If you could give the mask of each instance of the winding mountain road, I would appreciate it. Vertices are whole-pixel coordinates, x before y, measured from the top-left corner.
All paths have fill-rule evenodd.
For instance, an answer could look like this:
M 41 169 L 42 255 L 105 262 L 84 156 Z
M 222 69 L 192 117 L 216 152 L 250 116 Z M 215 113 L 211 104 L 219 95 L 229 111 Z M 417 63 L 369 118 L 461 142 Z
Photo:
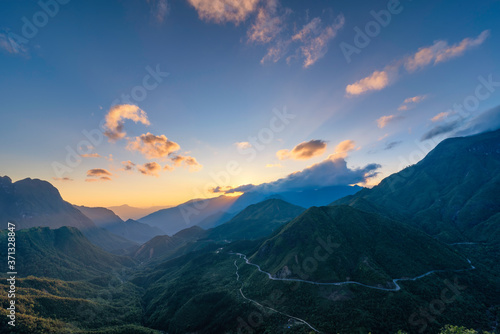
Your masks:
M 387 288 L 376 286 L 369 285 L 354 281 L 332 282 L 318 282 L 298 279 L 290 278 L 279 278 L 272 276 L 272 274 L 261 269 L 262 268 L 258 265 L 250 262 L 245 254 L 239 253 L 228 253 L 230 254 L 237 255 L 245 260 L 246 264 L 254 266 L 261 272 L 267 275 L 270 280 L 283 281 L 289 281 L 300 282 L 317 285 L 334 285 L 338 286 L 350 284 L 358 285 L 372 289 L 380 290 L 385 291 L 397 291 L 401 290 L 401 286 L 396 282 L 407 281 L 414 281 L 435 273 L 442 272 L 461 272 L 475 269 L 470 260 L 466 259 L 471 266 L 472 267 L 467 269 L 451 270 L 432 270 L 419 276 L 411 278 L 403 278 L 393 279 L 392 281 L 395 287 L 393 288 Z

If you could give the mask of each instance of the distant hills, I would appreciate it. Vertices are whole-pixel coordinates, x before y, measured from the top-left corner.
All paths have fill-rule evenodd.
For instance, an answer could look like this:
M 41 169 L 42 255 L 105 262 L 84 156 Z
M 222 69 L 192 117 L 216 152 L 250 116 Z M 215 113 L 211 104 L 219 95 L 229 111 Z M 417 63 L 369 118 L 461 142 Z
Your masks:
M 161 229 L 144 224 L 131 219 L 124 221 L 109 209 L 96 207 L 74 206 L 80 211 L 94 222 L 97 226 L 107 230 L 112 233 L 129 240 L 142 244 L 156 236 L 166 234 Z
M 163 229 L 169 236 L 189 226 L 197 225 L 205 229 L 212 228 L 227 222 L 244 209 L 250 205 L 255 204 L 270 199 L 279 199 L 295 205 L 306 208 L 313 206 L 319 206 L 326 205 L 339 198 L 356 193 L 363 188 L 357 186 L 332 186 L 316 189 L 307 189 L 274 193 L 268 193 L 256 191 L 247 192 L 238 197 L 222 196 L 209 199 L 200 199 L 192 200 L 178 206 L 166 209 L 160 210 L 140 219 L 139 221 Z
M 146 208 L 141 208 L 130 206 L 125 204 L 125 205 L 106 207 L 112 211 L 124 221 L 131 219 L 133 220 L 137 220 L 159 210 L 165 209 L 170 206 L 154 206 Z
M 377 212 L 420 228 L 429 234 L 449 243 L 468 240 L 485 241 L 492 240 L 491 236 L 500 234 L 500 225 L 494 223 L 499 221 L 500 205 L 500 130 L 467 137 L 450 138 L 443 141 L 420 162 L 388 177 L 371 189 L 364 189 L 356 194 L 337 200 L 333 204 L 346 204 L 370 212 Z

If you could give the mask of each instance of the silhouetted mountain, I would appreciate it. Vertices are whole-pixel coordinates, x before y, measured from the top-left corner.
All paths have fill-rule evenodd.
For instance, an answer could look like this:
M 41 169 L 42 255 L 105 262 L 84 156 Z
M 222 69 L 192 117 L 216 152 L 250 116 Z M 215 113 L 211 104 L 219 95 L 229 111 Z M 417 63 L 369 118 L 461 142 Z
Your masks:
M 141 244 L 158 235 L 164 235 L 165 233 L 161 229 L 144 224 L 130 219 L 124 222 L 124 221 L 110 210 L 105 208 L 99 207 L 95 208 L 82 206 L 74 206 L 88 217 L 99 227 L 106 229 L 112 233 L 124 238 Z
M 256 239 L 264 237 L 270 234 L 279 227 L 301 214 L 306 209 L 291 204 L 279 199 L 270 199 L 260 203 L 251 205 L 246 208 L 229 221 L 208 231 L 206 238 L 216 240 L 235 240 Z
M 308 208 L 314 206 L 324 206 L 329 204 L 333 201 L 340 198 L 357 193 L 359 191 L 364 188 L 357 186 L 350 186 L 340 185 L 314 189 L 304 189 L 300 190 L 275 193 L 264 193 L 256 191 L 247 192 L 240 196 L 230 209 L 230 212 L 238 212 L 250 205 L 261 202 L 267 199 L 280 199 L 287 202 L 301 207 Z
M 227 211 L 236 200 L 236 197 L 221 196 L 216 198 L 196 200 L 192 200 L 178 206 L 171 208 L 160 210 L 138 220 L 149 225 L 158 227 L 164 231 L 167 235 L 172 235 L 181 230 L 198 224 L 208 217 L 216 213 L 223 211 Z
M 159 210 L 165 209 L 171 206 L 154 206 L 146 208 L 141 208 L 130 206 L 125 204 L 120 206 L 111 206 L 106 208 L 111 210 L 123 220 L 125 221 L 129 219 L 137 220 Z
M 500 212 L 500 130 L 472 136 L 446 139 L 439 144 L 420 162 L 382 180 L 379 185 L 371 189 L 365 189 L 354 195 L 338 200 L 332 204 L 347 204 L 365 211 L 378 212 L 401 221 L 407 222 L 419 227 L 429 234 L 450 242 L 467 240 L 471 238 L 475 240 L 488 240 L 490 235 L 499 233 L 500 225 L 494 226 L 488 221 Z
M 136 244 L 97 227 L 94 222 L 69 203 L 63 200 L 58 190 L 48 182 L 36 179 L 29 178 L 12 183 L 11 179 L 6 176 L 0 178 L 0 219 L 3 221 L 12 221 L 16 223 L 16 230 L 40 226 L 46 226 L 54 229 L 64 226 L 71 226 L 80 229 L 90 241 L 106 250 L 111 251 L 128 248 Z M 2 228 L 6 228 L 6 224 Z

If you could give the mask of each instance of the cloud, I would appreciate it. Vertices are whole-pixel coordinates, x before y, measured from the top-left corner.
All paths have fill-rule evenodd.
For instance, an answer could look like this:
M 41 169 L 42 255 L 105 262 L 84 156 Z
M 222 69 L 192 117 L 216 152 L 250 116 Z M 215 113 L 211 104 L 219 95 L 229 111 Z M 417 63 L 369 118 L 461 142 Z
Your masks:
M 245 149 L 250 148 L 253 146 L 248 142 L 236 142 L 234 145 L 239 149 Z
M 267 52 L 265 56 L 260 60 L 261 64 L 263 64 L 267 62 L 271 62 L 276 63 L 283 57 L 288 53 L 290 47 L 291 41 L 289 40 L 279 40 L 273 45 L 269 47 Z
M 142 165 L 138 166 L 138 169 L 142 174 L 150 176 L 154 176 L 159 177 L 159 173 L 162 169 L 162 167 L 156 162 L 149 162 Z
M 105 117 L 105 126 L 106 130 L 104 133 L 109 139 L 111 141 L 115 141 L 123 138 L 126 136 L 126 132 L 124 130 L 124 120 L 128 119 L 135 122 L 139 122 L 145 125 L 150 125 L 146 112 L 142 110 L 137 106 L 128 104 L 124 104 L 120 105 L 115 105 L 110 109 Z
M 86 158 L 102 158 L 100 157 L 102 156 L 97 153 L 91 153 L 87 154 L 82 154 L 81 157 Z
M 450 112 L 442 112 L 436 115 L 432 118 L 431 119 L 432 122 L 437 122 L 445 118 L 450 115 Z
M 11 37 L 7 34 L 3 33 L 0 33 L 0 49 L 1 49 L 10 54 L 15 55 L 19 55 L 26 56 L 28 52 L 27 48 L 25 46 L 18 43 Z
M 273 40 L 283 31 L 286 18 L 292 11 L 288 9 L 285 9 L 283 15 L 278 15 L 277 12 L 279 4 L 277 0 L 268 0 L 265 7 L 258 8 L 258 13 L 254 23 L 251 26 L 247 32 L 248 42 L 262 43 L 265 44 L 270 42 Z
M 411 98 L 406 98 L 403 103 L 399 106 L 398 110 L 402 111 L 403 110 L 408 110 L 414 107 L 414 105 L 415 105 L 421 102 L 427 98 L 427 95 L 418 95 L 420 96 L 409 97 Z
M 386 115 L 388 116 L 383 116 L 378 119 L 377 120 L 377 125 L 379 128 L 383 128 L 390 123 L 394 122 L 395 121 L 403 119 L 404 117 L 400 115 Z
M 157 136 L 152 134 L 148 132 L 147 134 L 143 134 L 139 137 L 135 137 L 134 139 L 129 139 L 127 149 L 133 151 L 137 151 L 144 155 L 148 159 L 160 158 L 164 158 L 169 155 L 179 150 L 180 146 L 175 142 L 171 141 L 164 135 Z
M 111 173 L 105 169 L 95 168 L 96 169 L 91 169 L 88 171 L 87 172 L 87 177 L 93 177 L 108 176 L 112 176 L 112 173 Z
M 454 134 L 458 136 L 463 136 L 475 134 L 488 131 L 492 131 L 496 130 L 500 128 L 500 106 L 497 106 L 482 113 L 468 122 L 463 130 L 460 131 Z
M 123 168 L 121 169 L 125 171 L 130 171 L 134 169 L 136 165 L 136 164 L 132 162 L 129 160 L 127 161 L 122 161 Z
M 305 69 L 311 66 L 324 56 L 328 50 L 328 42 L 336 36 L 338 31 L 342 28 L 345 22 L 344 15 L 340 15 L 336 18 L 336 22 L 324 28 L 321 28 L 321 18 L 315 18 L 302 28 L 303 29 L 291 38 L 294 41 L 300 40 L 303 44 L 300 48 L 304 61 L 303 65 Z
M 348 185 L 367 182 L 365 181 L 379 174 L 375 171 L 381 167 L 379 164 L 369 164 L 362 168 L 358 168 L 352 169 L 347 167 L 346 161 L 342 158 L 333 159 L 329 158 L 321 162 L 308 167 L 301 171 L 295 172 L 275 181 L 258 185 L 253 185 L 249 184 L 226 190 L 225 193 L 248 192 L 257 191 L 265 193 L 273 193 L 287 191 L 309 189 L 338 185 Z
M 238 24 L 246 20 L 249 15 L 255 11 L 260 0 L 187 0 L 197 11 L 200 19 L 217 23 L 234 22 L 232 23 Z
M 274 168 L 274 167 L 278 168 L 282 168 L 283 166 L 281 164 L 277 163 L 278 164 L 266 164 L 266 166 L 264 167 L 269 168 Z
M 386 151 L 389 150 L 390 150 L 394 148 L 402 143 L 402 141 L 391 141 L 393 142 L 386 143 L 385 147 L 382 149 Z
M 111 178 L 106 176 L 101 176 L 103 177 L 95 178 L 91 178 L 84 180 L 87 182 L 94 182 L 105 181 L 109 181 L 113 180 Z
M 445 41 L 437 41 L 431 46 L 419 48 L 416 53 L 399 60 L 393 61 L 391 65 L 386 66 L 384 70 L 380 71 L 375 71 L 370 75 L 354 83 L 346 86 L 346 93 L 350 96 L 356 96 L 371 91 L 382 90 L 395 80 L 399 74 L 402 65 L 408 73 L 412 73 L 433 63 L 434 65 L 462 55 L 467 49 L 481 45 L 487 39 L 490 34 L 490 30 L 485 30 L 476 39 L 464 38 L 461 42 L 451 46 Z
M 296 160 L 305 160 L 310 159 L 314 157 L 322 155 L 325 151 L 327 147 L 327 143 L 322 140 L 309 140 L 311 141 L 301 143 L 294 147 L 291 151 L 287 149 L 281 150 L 276 153 L 277 157 L 281 160 L 291 159 Z
M 58 181 L 67 182 L 74 181 L 74 180 L 68 177 L 59 178 L 57 177 L 53 177 L 53 180 Z
M 461 122 L 460 120 L 456 120 L 454 121 L 443 125 L 435 126 L 435 127 L 428 131 L 422 136 L 421 141 L 423 141 L 428 140 L 440 135 L 452 132 L 452 131 L 457 129 L 461 126 Z
M 328 159 L 333 160 L 339 158 L 346 158 L 349 152 L 353 151 L 356 147 L 355 142 L 352 140 L 344 140 L 335 147 L 335 152 L 328 157 Z
M 193 172 L 195 171 L 199 171 L 203 166 L 199 163 L 197 161 L 194 157 L 189 156 L 185 156 L 177 155 L 171 158 L 171 160 L 175 166 L 183 166 L 189 168 L 189 170 Z
M 148 4 L 150 4 L 152 13 L 155 19 L 159 24 L 163 23 L 165 19 L 169 12 L 169 6 L 167 0 L 147 0 Z
M 356 82 L 347 86 L 346 89 L 346 93 L 351 96 L 363 94 L 363 93 L 374 90 L 381 90 L 389 85 L 389 76 L 387 71 L 374 71 L 371 75 Z
M 442 40 L 434 42 L 432 46 L 420 48 L 415 54 L 406 59 L 404 65 L 408 72 L 413 72 L 427 66 L 432 63 L 437 64 L 462 55 L 469 49 L 481 45 L 490 35 L 490 30 L 485 30 L 476 38 L 465 38 L 460 42 L 451 46 L 449 46 L 447 42 Z

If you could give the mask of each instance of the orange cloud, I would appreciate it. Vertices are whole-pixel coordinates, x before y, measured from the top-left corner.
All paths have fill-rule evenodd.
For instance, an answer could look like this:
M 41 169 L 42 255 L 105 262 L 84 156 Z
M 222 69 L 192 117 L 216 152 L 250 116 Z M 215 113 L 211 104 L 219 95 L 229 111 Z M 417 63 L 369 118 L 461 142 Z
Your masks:
M 122 161 L 123 168 L 121 169 L 125 171 L 130 171 L 134 169 L 136 165 L 136 164 L 132 162 L 129 160 L 127 161 Z
M 82 154 L 81 156 L 84 158 L 102 158 L 100 157 L 102 156 L 97 153 L 92 153 L 88 154 Z
M 162 169 L 162 167 L 156 162 L 148 162 L 143 165 L 139 166 L 138 169 L 142 174 L 146 175 L 159 177 L 159 173 Z
M 104 133 L 109 139 L 111 141 L 115 141 L 123 138 L 126 136 L 126 132 L 124 130 L 124 120 L 128 119 L 135 122 L 139 122 L 145 125 L 150 125 L 146 112 L 140 109 L 138 106 L 126 104 L 114 106 L 110 109 L 105 117 L 105 125 L 106 130 Z
M 377 124 L 379 128 L 383 128 L 388 124 L 394 121 L 402 119 L 404 117 L 397 115 L 390 115 L 386 116 L 383 116 L 378 119 L 377 120 Z
M 74 181 L 74 180 L 68 177 L 59 178 L 57 177 L 53 177 L 53 180 L 57 181 L 61 181 L 65 182 Z
M 132 151 L 137 151 L 139 152 L 149 159 L 159 158 L 163 158 L 179 150 L 180 146 L 175 142 L 171 141 L 164 135 L 157 136 L 152 134 L 148 132 L 147 134 L 143 134 L 139 137 L 136 137 L 134 140 L 130 139 L 126 148 Z
M 103 176 L 99 178 L 93 178 L 87 179 L 84 181 L 88 182 L 92 182 L 105 181 L 109 181 L 113 180 L 111 178 L 106 176 Z
M 462 55 L 467 49 L 481 45 L 490 35 L 490 30 L 485 30 L 476 39 L 466 38 L 459 43 L 451 46 L 445 41 L 437 41 L 431 46 L 421 48 L 414 54 L 393 62 L 382 71 L 374 71 L 371 75 L 352 84 L 346 86 L 346 93 L 351 96 L 358 95 L 369 91 L 385 89 L 398 75 L 403 64 L 408 73 L 412 73 L 433 63 L 434 65 Z
M 348 85 L 346 88 L 346 93 L 349 95 L 359 95 L 369 91 L 376 90 L 381 90 L 389 85 L 389 76 L 387 71 L 374 71 L 371 75 L 358 81 L 353 84 Z
M 401 111 L 408 110 L 415 106 L 414 105 L 419 103 L 426 99 L 427 97 L 427 95 L 418 95 L 420 96 L 416 96 L 408 98 L 405 99 L 402 105 L 399 106 L 398 110 Z
M 283 160 L 289 159 L 300 160 L 306 160 L 321 155 L 325 152 L 327 145 L 325 141 L 321 140 L 309 140 L 311 141 L 301 143 L 294 147 L 291 151 L 287 149 L 281 150 L 276 153 L 278 159 Z
M 108 176 L 112 176 L 112 173 L 111 173 L 105 169 L 95 168 L 96 169 L 91 169 L 88 171 L 87 172 L 87 177 L 91 177 Z
M 283 15 L 277 15 L 278 0 L 269 0 L 266 5 L 266 6 L 258 9 L 258 13 L 254 23 L 252 24 L 247 33 L 248 41 L 252 42 L 263 43 L 263 44 L 268 43 L 275 39 L 277 35 L 281 33 L 284 27 L 284 23 L 286 16 L 290 14 L 291 10 L 286 9 Z
M 177 156 L 172 157 L 171 160 L 176 166 L 180 166 L 183 165 L 184 167 L 188 167 L 190 171 L 196 171 L 200 170 L 203 166 L 197 162 L 197 161 L 194 157 L 177 155 Z
M 431 119 L 432 122 L 437 122 L 447 117 L 450 113 L 451 112 L 442 112 L 438 114 Z
M 196 10 L 200 18 L 207 21 L 212 21 L 217 23 L 232 22 L 236 24 L 245 21 L 248 16 L 255 11 L 260 0 L 187 0 Z
M 416 53 L 405 60 L 405 67 L 409 73 L 422 68 L 432 63 L 437 64 L 462 55 L 466 50 L 481 45 L 490 35 L 490 30 L 484 30 L 476 39 L 466 38 L 459 43 L 449 46 L 446 41 L 436 41 L 432 46 L 420 48 Z
M 342 159 L 346 158 L 349 152 L 353 151 L 356 147 L 355 142 L 352 140 L 345 140 L 341 142 L 335 147 L 335 153 L 329 155 L 327 159 L 330 160 Z

